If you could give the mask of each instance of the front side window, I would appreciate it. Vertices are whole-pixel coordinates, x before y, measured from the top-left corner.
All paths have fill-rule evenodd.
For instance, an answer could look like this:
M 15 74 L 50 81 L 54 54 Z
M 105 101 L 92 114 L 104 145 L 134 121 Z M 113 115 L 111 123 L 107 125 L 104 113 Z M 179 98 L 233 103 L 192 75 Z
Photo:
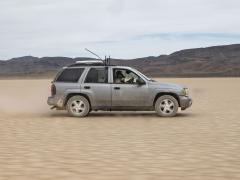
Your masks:
M 78 82 L 78 81 L 82 74 L 84 70 L 84 68 L 71 68 L 63 70 L 61 74 L 57 77 L 56 82 L 70 82 L 75 83 L 73 82 Z
M 113 77 L 114 83 L 119 84 L 138 84 L 139 80 L 141 82 L 144 82 L 138 75 L 131 71 L 127 69 L 114 69 L 113 72 Z
M 102 68 L 91 68 L 88 73 L 85 80 L 85 83 L 108 83 L 108 68 L 104 68 L 106 67 Z

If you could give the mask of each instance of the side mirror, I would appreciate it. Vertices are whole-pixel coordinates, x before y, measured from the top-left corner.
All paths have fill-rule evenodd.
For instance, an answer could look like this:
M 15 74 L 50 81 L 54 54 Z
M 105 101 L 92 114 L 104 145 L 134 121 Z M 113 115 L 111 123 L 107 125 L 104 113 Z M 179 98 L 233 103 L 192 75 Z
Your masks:
M 139 79 L 136 80 L 136 82 L 139 86 L 147 84 L 145 82 L 145 81 L 139 78 Z

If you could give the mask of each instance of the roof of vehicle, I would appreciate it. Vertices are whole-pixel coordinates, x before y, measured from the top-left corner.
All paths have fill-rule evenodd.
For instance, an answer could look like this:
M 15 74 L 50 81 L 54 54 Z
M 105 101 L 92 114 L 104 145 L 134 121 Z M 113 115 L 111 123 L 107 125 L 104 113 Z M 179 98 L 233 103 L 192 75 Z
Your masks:
M 89 60 L 87 61 L 77 61 L 77 62 L 73 64 L 68 66 L 69 67 L 77 67 L 92 66 L 115 66 L 113 65 L 107 64 L 103 61 L 99 60 Z
M 84 61 L 76 61 L 74 64 L 67 66 L 70 67 L 85 66 L 89 66 L 102 65 L 100 66 L 104 65 L 103 61 L 95 60 L 88 60 Z
M 99 60 L 85 60 L 83 61 L 77 61 L 74 63 L 79 64 L 87 64 L 98 63 L 103 64 L 103 61 Z

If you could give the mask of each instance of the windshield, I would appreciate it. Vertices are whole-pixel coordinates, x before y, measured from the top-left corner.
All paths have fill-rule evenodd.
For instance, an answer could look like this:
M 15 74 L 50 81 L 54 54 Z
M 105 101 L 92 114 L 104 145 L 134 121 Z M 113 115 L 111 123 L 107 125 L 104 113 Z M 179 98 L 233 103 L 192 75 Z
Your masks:
M 148 77 L 139 71 L 134 68 L 131 69 L 134 69 L 136 71 L 143 77 L 147 80 L 150 81 L 154 81 L 154 80 Z

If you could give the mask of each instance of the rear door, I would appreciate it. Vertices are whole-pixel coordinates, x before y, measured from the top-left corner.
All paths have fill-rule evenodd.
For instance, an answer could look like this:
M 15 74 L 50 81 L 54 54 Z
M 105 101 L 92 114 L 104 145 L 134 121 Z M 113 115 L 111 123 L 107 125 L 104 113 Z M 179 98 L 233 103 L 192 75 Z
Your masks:
M 110 85 L 108 81 L 109 77 L 108 76 L 108 67 L 91 67 L 93 68 L 89 68 L 89 69 L 85 78 L 85 79 L 82 84 L 81 89 L 85 94 L 87 94 L 90 99 L 91 103 L 91 105 L 93 108 L 98 107 L 105 107 L 107 108 L 111 106 L 111 90 Z

